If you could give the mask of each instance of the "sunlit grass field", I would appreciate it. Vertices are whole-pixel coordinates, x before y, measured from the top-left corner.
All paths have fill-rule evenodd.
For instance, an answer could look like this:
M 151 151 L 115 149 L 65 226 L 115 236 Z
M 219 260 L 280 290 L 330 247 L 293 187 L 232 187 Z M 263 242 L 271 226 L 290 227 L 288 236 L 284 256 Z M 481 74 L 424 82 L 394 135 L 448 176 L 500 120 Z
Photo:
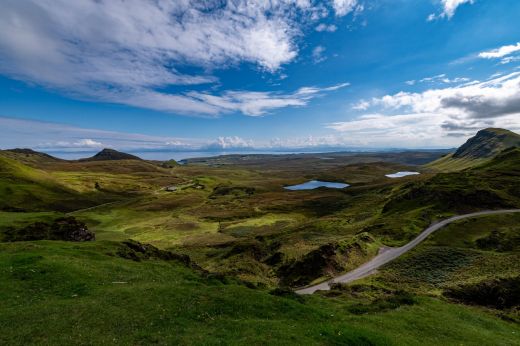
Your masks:
M 519 326 L 499 319 L 475 308 L 452 304 L 425 297 L 414 297 L 412 303 L 388 307 L 376 306 L 368 313 L 359 314 L 352 306 L 366 303 L 361 299 L 326 298 L 319 296 L 295 297 L 291 295 L 272 295 L 269 290 L 249 288 L 233 279 L 219 279 L 187 268 L 179 262 L 150 259 L 137 262 L 117 256 L 121 244 L 101 241 L 81 244 L 42 241 L 0 244 L 0 298 L 3 303 L 0 312 L 0 344 L 152 344 L 218 344 L 225 340 L 227 344 L 289 344 L 424 345 L 457 344 L 473 345 L 490 344 L 515 345 L 518 341 Z

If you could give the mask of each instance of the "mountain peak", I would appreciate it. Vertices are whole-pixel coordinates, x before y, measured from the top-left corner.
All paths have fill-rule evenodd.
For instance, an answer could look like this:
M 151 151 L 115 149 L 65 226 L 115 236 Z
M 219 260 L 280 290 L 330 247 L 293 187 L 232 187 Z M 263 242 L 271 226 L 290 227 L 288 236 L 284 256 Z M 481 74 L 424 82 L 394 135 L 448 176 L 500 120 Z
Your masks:
M 139 157 L 112 149 L 108 148 L 105 148 L 92 157 L 80 160 L 83 161 L 103 161 L 126 160 L 142 160 Z
M 478 158 L 489 158 L 494 156 L 506 149 L 512 147 L 520 147 L 520 135 L 506 129 L 494 128 L 487 128 L 479 131 L 475 136 L 471 138 L 453 154 L 453 158 L 469 158 L 473 159 Z

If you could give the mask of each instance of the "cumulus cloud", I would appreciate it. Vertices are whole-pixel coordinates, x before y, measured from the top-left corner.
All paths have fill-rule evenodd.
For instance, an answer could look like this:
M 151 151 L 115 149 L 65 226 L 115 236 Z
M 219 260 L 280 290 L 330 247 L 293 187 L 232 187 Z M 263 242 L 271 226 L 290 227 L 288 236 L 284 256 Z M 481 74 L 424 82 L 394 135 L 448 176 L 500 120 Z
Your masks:
M 441 13 L 439 14 L 431 14 L 428 18 L 429 22 L 436 19 L 440 19 L 444 18 L 451 19 L 454 15 L 458 7 L 464 4 L 473 4 L 475 0 L 440 0 L 443 9 Z
M 220 137 L 215 141 L 206 146 L 205 150 L 214 150 L 247 149 L 254 149 L 254 142 L 251 140 L 247 140 L 237 136 L 232 136 L 230 137 Z
M 333 7 L 337 16 L 344 16 L 358 9 L 359 3 L 358 5 L 358 0 L 333 0 Z
M 325 61 L 327 58 L 322 54 L 325 52 L 326 48 L 320 45 L 314 48 L 312 52 L 312 58 L 314 63 L 316 64 Z
M 50 148 L 48 147 L 59 149 L 68 149 L 72 148 L 77 149 L 88 149 L 101 148 L 104 146 L 103 143 L 89 139 L 81 139 L 72 142 L 60 140 L 58 141 L 52 141 L 38 144 L 35 148 Z
M 379 106 L 385 109 L 401 110 L 405 109 L 417 113 L 441 113 L 455 116 L 473 118 L 487 118 L 516 113 L 520 113 L 520 71 L 481 82 L 468 83 L 453 87 L 437 89 L 430 89 L 420 93 L 400 92 L 393 95 L 387 95 L 380 98 L 375 98 L 369 101 L 370 106 Z
M 316 26 L 315 30 L 319 32 L 334 32 L 337 30 L 337 26 L 333 24 L 329 24 L 329 25 L 322 23 L 321 23 L 317 26 Z
M 210 0 L 206 1 L 168 0 L 149 1 L 129 0 L 98 1 L 94 0 L 29 0 L 25 1 L 5 0 L 0 15 L 0 73 L 8 76 L 54 89 L 75 97 L 90 100 L 118 103 L 170 112 L 207 115 L 217 115 L 228 110 L 187 94 L 194 85 L 203 85 L 217 82 L 211 71 L 245 63 L 251 64 L 264 71 L 275 72 L 298 56 L 298 39 L 308 23 L 313 23 L 328 14 L 327 8 L 336 9 L 338 15 L 342 15 L 351 5 L 337 1 L 317 4 L 310 0 L 236 1 Z M 165 88 L 175 85 L 185 92 L 165 92 Z M 226 101 L 226 95 L 214 94 L 216 98 L 223 97 L 222 103 Z
M 362 146 L 402 148 L 455 147 L 461 145 L 464 140 L 474 135 L 476 131 L 488 127 L 502 127 L 517 131 L 520 130 L 520 125 L 517 115 L 506 116 L 496 119 L 457 119 L 445 114 L 427 113 L 410 113 L 406 114 L 371 114 L 363 115 L 353 120 L 326 124 L 326 127 L 340 132 L 349 143 Z
M 350 135 L 354 138 L 365 138 L 369 141 L 389 144 L 393 141 L 397 141 L 419 145 L 431 143 L 449 145 L 457 137 L 462 137 L 472 135 L 476 129 L 492 126 L 503 127 L 511 129 L 520 129 L 520 71 L 492 78 L 484 82 L 476 81 L 452 87 L 432 89 L 417 93 L 407 92 L 402 92 L 373 99 L 360 101 L 354 108 L 358 110 L 373 112 L 361 116 L 353 120 L 328 124 L 327 127 Z

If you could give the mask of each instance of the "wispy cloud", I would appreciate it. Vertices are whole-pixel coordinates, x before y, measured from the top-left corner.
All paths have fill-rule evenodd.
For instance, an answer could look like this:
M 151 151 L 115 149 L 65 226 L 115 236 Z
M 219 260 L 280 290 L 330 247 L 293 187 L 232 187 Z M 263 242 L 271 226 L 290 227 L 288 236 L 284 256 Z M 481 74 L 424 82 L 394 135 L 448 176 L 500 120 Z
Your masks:
M 121 104 L 183 114 L 216 115 L 233 110 L 249 109 L 252 101 L 247 97 L 245 105 L 232 107 L 219 107 L 217 103 L 228 104 L 231 92 L 214 93 L 210 103 L 206 102 L 206 97 L 194 97 L 192 85 L 200 85 L 197 89 L 217 82 L 211 71 L 249 63 L 261 70 L 272 73 L 294 60 L 299 53 L 298 40 L 307 25 L 327 16 L 330 8 L 340 16 L 348 12 L 355 1 L 335 1 L 318 4 L 308 0 L 289 1 L 222 1 L 218 0 L 200 1 L 156 1 L 120 0 L 106 1 L 84 0 L 35 0 L 21 1 L 8 0 L 2 4 L 0 15 L 0 73 L 14 78 L 48 87 L 77 98 Z M 280 102 L 276 97 L 270 103 L 269 109 L 294 105 L 295 102 Z M 177 86 L 182 92 L 163 92 L 168 86 Z M 257 93 L 262 97 L 258 103 L 266 103 L 265 96 L 272 93 Z M 240 98 L 232 98 L 233 103 L 240 102 Z M 245 114 L 264 113 L 256 110 Z M 299 99 L 298 105 L 306 103 Z
M 322 95 L 327 92 L 338 90 L 349 85 L 349 83 L 343 83 L 332 86 L 322 88 L 314 87 L 303 87 L 294 92 L 290 93 L 263 92 L 241 91 L 228 91 L 219 96 L 200 92 L 191 92 L 187 95 L 195 100 L 199 100 L 201 103 L 222 111 L 238 111 L 250 116 L 261 116 L 270 111 L 280 108 L 288 107 L 305 106 L 311 100 Z
M 91 151 L 106 147 L 126 150 L 143 149 L 158 149 L 162 148 L 179 149 L 192 149 L 199 148 L 205 145 L 209 145 L 212 141 L 201 139 L 177 138 L 146 135 L 77 127 L 65 124 L 7 117 L 0 117 L 0 126 L 2 133 L 0 140 L 0 148 L 4 149 L 18 147 L 27 147 L 47 151 Z
M 431 14 L 428 18 L 429 21 L 434 21 L 432 20 L 447 18 L 447 19 L 451 19 L 454 15 L 458 7 L 464 4 L 473 4 L 475 0 L 440 0 L 440 2 L 442 6 L 442 11 L 438 14 Z
M 258 141 L 238 136 L 220 136 L 215 139 L 207 138 L 183 138 L 145 135 L 141 134 L 110 131 L 77 127 L 65 124 L 6 117 L 0 117 L 0 127 L 4 131 L 0 140 L 0 149 L 6 149 L 18 147 L 30 148 L 50 153 L 72 153 L 97 151 L 105 147 L 132 152 L 175 152 L 257 150 L 325 147 L 333 145 L 342 145 L 348 143 L 341 139 L 341 136 L 328 136 L 316 137 L 310 136 L 299 138 L 268 138 Z M 301 93 L 313 92 L 313 90 L 306 90 Z
M 412 86 L 417 84 L 418 83 L 437 83 L 450 84 L 465 83 L 470 81 L 470 79 L 465 77 L 448 78 L 446 74 L 440 74 L 430 77 L 426 77 L 419 80 L 410 80 L 405 82 L 405 84 Z
M 489 51 L 485 51 L 478 54 L 479 58 L 490 59 L 500 59 L 501 64 L 507 64 L 516 61 L 520 61 L 520 54 L 518 54 L 520 51 L 520 41 L 514 45 L 506 45 Z

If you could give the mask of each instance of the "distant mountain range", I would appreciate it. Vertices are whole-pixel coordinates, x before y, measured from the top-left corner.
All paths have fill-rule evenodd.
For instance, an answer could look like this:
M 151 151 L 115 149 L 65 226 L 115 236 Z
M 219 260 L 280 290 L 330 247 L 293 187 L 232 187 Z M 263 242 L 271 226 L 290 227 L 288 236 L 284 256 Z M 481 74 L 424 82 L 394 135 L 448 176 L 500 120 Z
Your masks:
M 520 135 L 509 130 L 497 128 L 487 128 L 480 131 L 452 153 L 446 155 L 442 158 L 429 164 L 428 166 L 439 170 L 452 171 L 472 167 L 492 158 L 496 156 L 506 149 L 513 147 L 520 147 Z M 18 148 L 14 149 L 1 150 L 5 156 L 11 157 L 23 162 L 28 163 L 51 161 L 65 161 L 48 154 L 25 148 Z M 91 157 L 79 159 L 80 162 L 101 161 L 134 160 L 144 161 L 140 157 L 112 149 L 106 148 Z M 364 151 L 357 149 L 350 151 L 344 148 L 337 148 L 337 152 L 391 152 L 408 151 L 404 149 L 388 149 L 384 150 L 368 149 Z M 425 149 L 415 151 L 429 151 Z M 276 154 L 275 150 L 272 154 Z

